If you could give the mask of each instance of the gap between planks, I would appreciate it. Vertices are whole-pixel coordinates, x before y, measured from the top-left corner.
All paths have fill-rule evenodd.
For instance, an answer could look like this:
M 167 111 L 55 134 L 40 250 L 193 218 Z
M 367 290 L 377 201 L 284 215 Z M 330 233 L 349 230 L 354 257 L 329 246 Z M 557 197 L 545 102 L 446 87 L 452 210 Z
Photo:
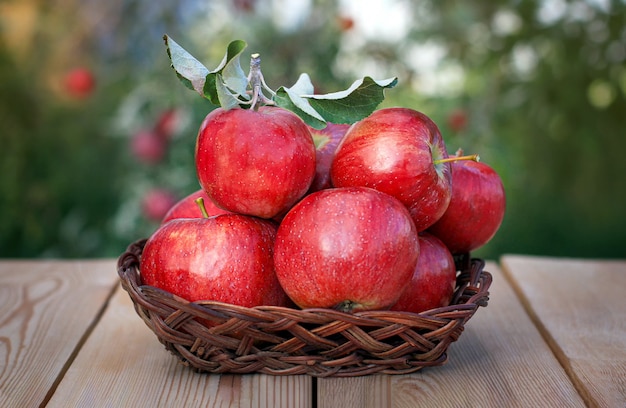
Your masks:
M 558 344 L 545 325 L 544 325 L 532 306 L 530 301 L 509 269 L 509 265 L 505 262 L 500 261 L 499 266 L 505 278 L 512 288 L 519 301 L 533 323 L 563 369 L 572 382 L 576 390 L 588 406 L 597 406 L 592 395 L 589 392 L 581 378 L 577 375 L 570 362 L 565 352 Z
M 117 281 L 111 288 L 102 305 L 85 331 L 79 340 L 63 366 L 60 370 L 54 381 L 40 404 L 40 408 L 45 407 L 51 399 L 69 369 L 85 343 L 92 333 L 107 309 L 112 298 L 117 291 L 121 287 L 119 281 Z

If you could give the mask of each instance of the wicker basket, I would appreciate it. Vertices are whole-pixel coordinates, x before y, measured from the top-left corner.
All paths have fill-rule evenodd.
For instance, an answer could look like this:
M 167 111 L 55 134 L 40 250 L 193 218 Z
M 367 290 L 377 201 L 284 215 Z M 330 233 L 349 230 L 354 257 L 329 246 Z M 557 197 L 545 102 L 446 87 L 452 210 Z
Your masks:
M 262 373 L 274 375 L 288 375 L 305 374 L 318 377 L 337 376 L 358 376 L 376 373 L 403 374 L 414 372 L 424 367 L 442 365 L 447 361 L 447 347 L 458 339 L 466 323 L 480 306 L 487 306 L 491 275 L 484 270 L 484 261 L 466 256 L 457 258 L 458 277 L 456 290 L 451 305 L 418 314 L 405 312 L 381 311 L 370 311 L 351 314 L 328 309 L 308 309 L 304 310 L 268 306 L 249 308 L 212 301 L 190 302 L 158 288 L 140 285 L 139 267 L 145 240 L 140 240 L 130 245 L 118 260 L 118 272 L 124 289 L 129 293 L 137 313 L 156 335 L 162 344 L 185 364 L 201 372 L 216 373 Z M 210 320 L 212 325 L 201 324 L 198 319 Z

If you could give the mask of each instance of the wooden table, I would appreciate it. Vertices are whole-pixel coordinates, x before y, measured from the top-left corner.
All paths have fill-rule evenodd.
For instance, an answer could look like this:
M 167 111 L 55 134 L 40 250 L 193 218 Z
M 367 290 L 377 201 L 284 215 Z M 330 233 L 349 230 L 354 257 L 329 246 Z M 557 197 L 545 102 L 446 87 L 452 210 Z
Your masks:
M 449 362 L 444 366 L 425 369 L 410 375 L 374 375 L 365 377 L 316 379 L 308 376 L 220 375 L 197 374 L 180 364 L 163 347 L 135 313 L 128 295 L 119 286 L 115 260 L 30 261 L 0 260 L 0 407 L 342 407 L 574 407 L 583 406 L 626 407 L 626 261 L 560 259 L 510 255 L 503 257 L 498 264 L 489 261 L 486 268 L 494 276 L 489 306 L 480 309 L 468 323 L 462 336 L 449 348 Z

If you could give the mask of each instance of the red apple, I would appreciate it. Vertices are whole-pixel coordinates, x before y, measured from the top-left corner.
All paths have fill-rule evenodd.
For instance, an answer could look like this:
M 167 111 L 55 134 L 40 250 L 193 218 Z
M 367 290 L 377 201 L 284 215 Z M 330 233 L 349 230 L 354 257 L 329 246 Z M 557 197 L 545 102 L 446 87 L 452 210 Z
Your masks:
M 310 129 L 316 148 L 316 174 L 309 190 L 309 193 L 331 187 L 330 176 L 330 168 L 336 150 L 341 140 L 349 128 L 350 124 L 338 124 L 328 123 L 326 127 L 320 130 L 312 128 Z
M 339 16 L 337 19 L 338 24 L 341 31 L 345 32 L 349 31 L 353 29 L 355 25 L 355 22 L 353 18 L 349 16 Z
M 169 190 L 161 188 L 157 188 L 149 191 L 143 198 L 141 203 L 143 212 L 146 217 L 147 218 L 153 221 L 160 221 L 170 209 L 176 204 L 177 200 L 176 196 Z
M 85 67 L 76 67 L 66 73 L 64 79 L 64 84 L 66 92 L 71 96 L 76 98 L 83 99 L 91 95 L 95 89 L 96 83 L 95 77 L 90 69 Z
M 132 136 L 131 143 L 131 150 L 134 155 L 139 161 L 150 164 L 157 164 L 163 159 L 166 153 L 167 149 L 166 141 L 153 131 L 145 130 L 140 130 Z
M 499 228 L 504 218 L 506 203 L 505 190 L 501 179 L 495 170 L 483 162 L 465 161 L 452 162 L 452 176 L 453 180 L 451 201 L 445 213 L 429 230 L 446 244 L 453 254 L 465 253 L 479 248 L 491 240 Z M 462 155 L 459 151 L 456 155 Z
M 461 132 L 467 128 L 468 120 L 467 112 L 463 109 L 456 109 L 449 114 L 447 119 L 447 123 L 451 130 L 455 132 Z
M 331 166 L 331 179 L 334 187 L 361 186 L 370 187 L 395 197 L 407 206 L 418 231 L 424 230 L 440 218 L 447 207 L 450 199 L 451 190 L 450 163 L 439 161 L 448 157 L 443 139 L 437 125 L 425 114 L 406 108 L 384 108 L 376 111 L 369 116 L 353 125 L 346 134 L 337 150 Z
M 295 114 L 282 108 L 263 106 L 256 110 L 248 110 L 237 108 L 226 110 L 218 108 L 207 115 L 200 128 L 196 145 L 196 168 L 199 181 L 201 186 L 218 206 L 232 212 L 257 216 L 263 218 L 271 218 L 287 211 L 307 192 L 314 178 L 316 164 L 314 143 L 307 125 Z
M 233 0 L 233 4 L 234 4 L 236 10 L 247 13 L 251 13 L 254 12 L 256 4 L 256 0 Z
M 456 284 L 456 268 L 453 256 L 443 242 L 434 236 L 426 232 L 421 232 L 419 236 L 420 255 L 410 284 L 403 290 L 399 300 L 390 310 L 405 311 L 418 313 L 435 308 L 446 306 L 450 303 Z
M 228 212 L 218 207 L 214 204 L 203 190 L 199 190 L 193 193 L 192 193 L 175 203 L 164 216 L 161 222 L 162 225 L 173 219 L 184 218 L 202 218 L 205 216 L 202 212 L 196 200 L 202 198 L 204 207 L 208 216 L 218 215 L 228 213 Z
M 417 231 L 406 208 L 395 198 L 372 189 L 363 187 L 325 189 L 306 196 L 289 211 L 278 228 L 274 254 L 276 273 L 281 284 L 293 302 L 302 308 L 334 308 L 345 312 L 388 308 L 396 302 L 402 290 L 409 282 L 419 255 Z
M 161 112 L 158 117 L 155 124 L 154 129 L 155 133 L 159 135 L 163 140 L 169 140 L 176 131 L 180 121 L 180 113 L 176 108 L 171 108 Z
M 140 272 L 143 284 L 160 288 L 190 301 L 211 300 L 248 307 L 263 305 L 287 305 L 288 300 L 277 279 L 274 271 L 273 250 L 276 228 L 271 222 L 252 217 L 235 214 L 224 214 L 208 218 L 195 218 L 175 219 L 161 226 L 148 240 L 143 250 L 140 266 Z

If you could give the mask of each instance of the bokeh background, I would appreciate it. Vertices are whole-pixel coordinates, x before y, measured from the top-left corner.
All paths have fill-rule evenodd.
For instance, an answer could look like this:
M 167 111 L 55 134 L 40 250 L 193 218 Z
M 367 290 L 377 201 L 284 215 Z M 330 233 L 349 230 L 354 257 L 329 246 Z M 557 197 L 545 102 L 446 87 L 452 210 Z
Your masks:
M 398 76 L 399 84 L 387 92 L 383 106 L 406 106 L 426 113 L 439 125 L 451 154 L 461 147 L 466 153 L 477 153 L 501 174 L 507 193 L 507 214 L 498 235 L 476 254 L 493 259 L 504 253 L 581 257 L 626 258 L 626 2 L 622 0 L 498 0 L 486 2 L 451 1 L 267 0 L 202 1 L 198 0 L 1 0 L 0 9 L 0 257 L 117 257 L 131 241 L 150 235 L 168 205 L 198 188 L 193 162 L 193 152 L 198 125 L 213 106 L 180 83 L 170 68 L 162 36 L 168 34 L 210 68 L 218 65 L 231 39 L 244 39 L 249 45 L 244 55 L 260 51 L 266 80 L 272 88 L 292 85 L 302 71 L 309 73 L 319 93 L 343 90 L 363 75 L 380 79 Z

